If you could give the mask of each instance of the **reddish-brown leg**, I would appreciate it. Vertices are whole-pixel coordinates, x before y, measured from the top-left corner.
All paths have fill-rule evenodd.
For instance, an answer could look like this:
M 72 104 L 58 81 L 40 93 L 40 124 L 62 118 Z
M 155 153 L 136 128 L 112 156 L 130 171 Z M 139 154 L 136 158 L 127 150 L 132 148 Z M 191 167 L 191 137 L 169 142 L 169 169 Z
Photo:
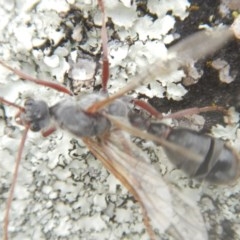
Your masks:
M 163 117 L 162 113 L 161 113 L 158 111 L 151 105 L 144 101 L 136 99 L 133 99 L 132 101 L 134 104 L 135 105 L 143 109 L 153 116 L 159 119 L 162 119 Z
M 44 87 L 49 87 L 58 91 L 63 92 L 67 94 L 72 95 L 72 93 L 69 89 L 64 86 L 57 83 L 52 82 L 39 79 L 31 77 L 31 76 L 11 67 L 2 61 L 0 59 L 0 64 L 14 73 L 22 79 L 25 80 L 33 82 L 39 85 L 46 86 Z
M 52 133 L 56 131 L 56 127 L 52 127 L 46 130 L 42 131 L 41 132 L 41 133 L 43 137 L 47 137 L 52 134 Z
M 0 102 L 1 102 L 7 105 L 12 106 L 19 109 L 21 111 L 25 111 L 25 109 L 19 105 L 18 105 L 7 100 L 1 97 L 0 98 Z
M 104 4 L 102 0 L 98 0 L 98 4 L 100 9 L 102 13 L 102 22 L 101 35 L 102 43 L 103 57 L 102 62 L 103 60 L 102 71 L 102 88 L 104 92 L 107 92 L 107 85 L 109 78 L 109 62 L 108 58 L 107 41 L 108 41 L 105 18 L 106 16 L 105 11 Z
M 8 238 L 8 229 L 9 217 L 9 213 L 11 208 L 11 204 L 13 199 L 14 191 L 16 185 L 18 174 L 20 163 L 24 147 L 25 142 L 27 137 L 27 134 L 29 129 L 29 125 L 26 125 L 21 141 L 18 151 L 14 172 L 12 183 L 10 190 L 9 196 L 7 200 L 5 216 L 4 217 L 4 240 L 7 240 Z
M 13 178 L 8 199 L 7 199 L 5 216 L 4 216 L 3 239 L 6 240 L 8 239 L 8 229 L 9 217 L 9 213 L 11 208 L 11 204 L 13 199 L 14 191 L 16 185 L 18 174 L 18 173 L 20 162 L 22 155 L 24 146 L 27 136 L 28 131 L 29 129 L 29 125 L 26 125 L 25 128 L 21 141 L 18 152 L 17 156 L 16 161 Z M 0 102 L 4 103 L 4 104 L 18 108 L 19 110 L 15 117 L 15 119 L 19 119 L 17 121 L 19 121 L 19 124 L 22 124 L 20 119 L 19 118 L 21 113 L 22 112 L 26 110 L 22 107 L 5 99 L 1 97 L 0 98 Z
M 159 119 L 168 118 L 173 118 L 175 119 L 184 117 L 187 115 L 200 114 L 198 113 L 217 111 L 222 112 L 225 114 L 229 113 L 228 112 L 224 107 L 218 106 L 209 106 L 203 107 L 197 108 L 199 107 L 190 108 L 178 111 L 164 116 L 152 106 L 146 102 L 141 100 L 135 99 L 133 100 L 132 100 L 135 105 L 140 107 L 146 111 L 153 116 Z
M 25 128 L 21 141 L 18 151 L 16 161 L 13 178 L 8 199 L 7 198 L 6 210 L 4 218 L 4 225 L 3 229 L 4 233 L 3 235 L 3 239 L 6 240 L 8 239 L 8 231 L 9 215 L 11 207 L 12 199 L 13 201 L 14 190 L 16 185 L 18 174 L 20 163 L 22 156 L 23 151 L 25 142 L 27 137 L 27 134 L 30 128 L 30 125 L 24 123 L 21 119 L 21 113 L 25 111 L 26 110 L 22 107 L 5 99 L 1 97 L 0 98 L 0 102 L 4 103 L 4 104 L 18 108 L 19 110 L 15 117 L 17 123 L 21 125 L 25 125 Z M 44 136 L 48 136 L 49 135 L 57 129 L 53 127 L 46 130 L 48 131 L 42 132 L 43 137 Z
M 175 118 L 173 119 L 181 118 L 187 115 L 191 115 L 196 114 L 207 112 L 211 112 L 215 111 L 225 113 L 223 114 L 227 114 L 228 112 L 226 108 L 219 106 L 205 106 L 207 107 L 203 107 L 197 108 L 199 107 L 190 108 L 178 111 L 174 113 L 169 114 L 163 117 L 164 118 Z

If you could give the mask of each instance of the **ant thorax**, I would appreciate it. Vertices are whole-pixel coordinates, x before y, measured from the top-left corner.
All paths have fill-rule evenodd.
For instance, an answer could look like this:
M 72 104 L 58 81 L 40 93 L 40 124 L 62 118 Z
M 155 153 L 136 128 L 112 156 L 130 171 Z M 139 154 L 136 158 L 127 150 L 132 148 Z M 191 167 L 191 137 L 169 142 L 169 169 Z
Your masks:
M 100 93 L 94 93 L 87 95 L 83 96 L 78 100 L 71 98 L 62 101 L 51 107 L 50 108 L 50 114 L 60 128 L 64 129 L 68 131 L 78 137 L 84 137 L 99 136 L 111 128 L 111 124 L 107 118 L 100 114 L 103 112 L 113 115 L 113 116 L 126 117 L 128 112 L 128 108 L 127 104 L 124 100 L 118 99 L 113 102 L 108 106 L 95 114 L 91 114 L 87 113 L 87 109 L 94 103 L 104 99 L 107 95 Z

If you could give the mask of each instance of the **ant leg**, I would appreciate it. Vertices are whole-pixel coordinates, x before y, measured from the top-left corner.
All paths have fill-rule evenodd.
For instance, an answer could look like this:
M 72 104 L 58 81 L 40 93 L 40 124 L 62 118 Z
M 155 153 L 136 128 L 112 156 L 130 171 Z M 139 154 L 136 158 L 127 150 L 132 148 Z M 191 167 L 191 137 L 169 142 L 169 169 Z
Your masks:
M 7 105 L 12 106 L 19 109 L 19 111 L 25 111 L 25 109 L 19 105 L 16 104 L 5 99 L 1 97 L 0 98 L 0 102 L 1 102 Z
M 39 79 L 32 77 L 29 75 L 24 73 L 17 69 L 15 69 L 11 67 L 2 61 L 0 59 L 0 64 L 4 67 L 8 69 L 21 78 L 21 79 L 36 83 L 36 84 L 41 85 L 47 87 L 49 87 L 56 90 L 67 94 L 72 95 L 72 93 L 69 89 L 62 85 L 57 83 L 52 82 Z
M 193 34 L 187 38 L 172 46 L 169 50 L 170 53 L 177 52 L 181 59 L 186 58 L 183 56 L 190 56 L 194 59 L 199 59 L 204 57 L 208 55 L 211 47 L 211 52 L 215 51 L 226 43 L 229 38 L 233 37 L 231 32 L 228 27 L 227 29 L 217 30 L 213 31 L 210 36 L 205 32 L 197 33 Z M 127 85 L 114 94 L 105 99 L 94 104 L 86 110 L 90 114 L 95 113 L 106 106 L 112 102 L 116 99 L 122 96 L 130 91 L 135 89 L 141 85 L 149 82 L 152 80 L 157 78 L 161 73 L 160 68 L 165 68 L 168 61 L 163 63 L 158 60 L 155 63 L 150 65 L 144 72 L 130 80 Z M 195 42 L 199 43 L 200 48 L 205 50 L 206 46 L 211 46 L 210 48 L 208 47 L 208 51 L 203 51 L 205 52 L 199 50 L 198 52 L 192 50 L 192 46 L 196 45 Z M 103 5 L 101 0 L 98 0 L 99 6 L 102 7 Z M 224 39 L 220 38 L 224 35 Z M 219 41 L 215 42 L 217 38 Z M 181 53 L 179 55 L 178 49 Z
M 197 108 L 199 107 L 190 108 L 182 110 L 163 116 L 162 113 L 158 112 L 154 107 L 144 101 L 136 99 L 135 99 L 133 100 L 132 100 L 134 104 L 140 107 L 149 113 L 153 116 L 159 119 L 168 118 L 173 118 L 175 119 L 184 117 L 187 115 L 200 114 L 198 113 L 217 111 L 222 112 L 227 115 L 228 113 L 227 109 L 223 107 L 219 106 L 209 106 L 203 107 Z
M 15 168 L 13 177 L 12 184 L 10 190 L 9 196 L 7 200 L 6 212 L 4 218 L 4 240 L 7 240 L 8 238 L 8 232 L 9 214 L 10 210 L 12 201 L 13 200 L 14 190 L 16 185 L 19 169 L 20 163 L 22 156 L 23 151 L 25 142 L 26 140 L 28 131 L 30 127 L 29 125 L 26 125 L 21 141 L 18 152 L 16 160 Z
M 104 4 L 102 0 L 98 0 L 98 4 L 100 9 L 102 13 L 102 22 L 101 35 L 102 43 L 103 57 L 102 62 L 103 60 L 102 73 L 102 88 L 104 92 L 107 92 L 107 85 L 109 78 L 109 62 L 108 58 L 107 41 L 108 37 L 107 36 L 106 24 L 105 20 L 106 16 L 105 11 Z
M 153 116 L 159 119 L 162 119 L 163 117 L 162 113 L 161 113 L 151 105 L 144 101 L 136 99 L 133 99 L 132 101 L 134 104 L 135 105 L 143 109 Z
M 41 132 L 41 133 L 43 137 L 47 137 L 52 134 L 52 133 L 56 131 L 57 128 L 55 127 L 50 127 L 50 128 Z
M 9 106 L 14 106 L 12 107 L 18 108 L 18 111 L 14 118 L 15 118 L 15 121 L 20 125 L 24 125 L 20 118 L 21 113 L 25 111 L 25 108 L 21 106 L 7 100 L 1 97 L 0 98 L 0 102 L 1 102 Z
M 175 118 L 173 119 L 181 118 L 187 115 L 200 114 L 198 113 L 208 112 L 217 111 L 222 112 L 227 115 L 228 113 L 227 109 L 223 107 L 219 106 L 205 106 L 207 107 L 203 107 L 197 108 L 199 107 L 190 108 L 178 111 L 174 113 L 169 114 L 163 117 L 164 118 Z

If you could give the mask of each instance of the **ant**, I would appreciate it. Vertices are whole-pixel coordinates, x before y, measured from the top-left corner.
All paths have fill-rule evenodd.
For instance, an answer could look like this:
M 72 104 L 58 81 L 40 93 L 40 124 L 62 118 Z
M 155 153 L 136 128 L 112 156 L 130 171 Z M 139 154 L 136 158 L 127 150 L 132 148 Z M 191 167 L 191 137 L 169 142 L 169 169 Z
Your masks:
M 53 133 L 58 127 L 70 133 L 76 138 L 81 138 L 90 151 L 130 192 L 138 202 L 142 209 L 144 223 L 151 239 L 156 239 L 156 230 L 161 234 L 167 233 L 176 239 L 203 239 L 207 239 L 207 232 L 200 212 L 196 204 L 182 194 L 180 190 L 164 180 L 158 171 L 150 164 L 146 155 L 131 141 L 129 134 L 145 139 L 150 140 L 163 147 L 172 162 L 183 169 L 188 175 L 216 183 L 229 182 L 239 177 L 239 156 L 221 141 L 210 137 L 204 136 L 194 131 L 183 129 L 173 129 L 159 122 L 163 117 L 156 109 L 144 102 L 124 95 L 144 84 L 153 80 L 160 74 L 159 69 L 164 72 L 168 70 L 169 62 L 182 59 L 186 56 L 196 59 L 204 57 L 208 54 L 217 50 L 233 37 L 233 33 L 230 28 L 216 29 L 211 32 L 200 32 L 194 34 L 174 45 L 169 50 L 169 57 L 165 62 L 157 61 L 141 74 L 133 78 L 127 85 L 111 96 L 108 95 L 107 88 L 109 77 L 109 66 L 107 44 L 106 15 L 103 1 L 99 0 L 98 3 L 102 13 L 102 25 L 101 32 L 103 57 L 102 64 L 102 90 L 98 93 L 94 93 L 86 95 L 77 100 L 72 96 L 72 92 L 60 84 L 37 79 L 11 67 L 0 60 L 0 64 L 23 79 L 70 95 L 70 97 L 60 101 L 49 107 L 46 101 L 29 98 L 25 101 L 24 107 L 18 105 L 0 97 L 2 103 L 16 108 L 20 111 L 15 116 L 17 123 L 25 127 L 16 160 L 14 175 L 6 210 L 4 221 L 4 239 L 8 240 L 9 215 L 18 173 L 19 166 L 28 132 L 30 130 L 34 132 L 41 131 L 42 135 L 46 137 Z M 224 108 L 216 106 L 211 106 L 203 108 L 195 108 L 168 115 L 167 117 L 180 117 L 186 114 L 191 114 L 209 111 L 219 111 L 226 112 Z M 151 115 L 154 120 L 145 118 L 131 111 L 132 105 L 138 106 Z M 195 51 L 190 51 L 189 47 L 194 44 L 198 44 L 199 48 Z M 182 215 L 182 208 L 187 212 L 192 213 L 187 216 Z M 223 168 L 227 164 L 229 172 Z M 199 148 L 201 143 L 203 147 Z

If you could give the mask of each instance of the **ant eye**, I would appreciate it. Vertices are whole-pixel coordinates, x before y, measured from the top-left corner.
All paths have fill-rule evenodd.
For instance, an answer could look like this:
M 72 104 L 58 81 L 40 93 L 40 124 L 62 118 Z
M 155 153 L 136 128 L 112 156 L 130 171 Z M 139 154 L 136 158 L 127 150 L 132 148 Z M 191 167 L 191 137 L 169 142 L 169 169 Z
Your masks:
M 37 132 L 41 130 L 41 128 L 39 124 L 35 122 L 36 123 L 32 123 L 30 127 L 30 128 L 33 132 Z
M 34 102 L 35 101 L 31 98 L 27 98 L 24 104 L 25 107 L 29 106 L 33 106 L 32 105 Z

